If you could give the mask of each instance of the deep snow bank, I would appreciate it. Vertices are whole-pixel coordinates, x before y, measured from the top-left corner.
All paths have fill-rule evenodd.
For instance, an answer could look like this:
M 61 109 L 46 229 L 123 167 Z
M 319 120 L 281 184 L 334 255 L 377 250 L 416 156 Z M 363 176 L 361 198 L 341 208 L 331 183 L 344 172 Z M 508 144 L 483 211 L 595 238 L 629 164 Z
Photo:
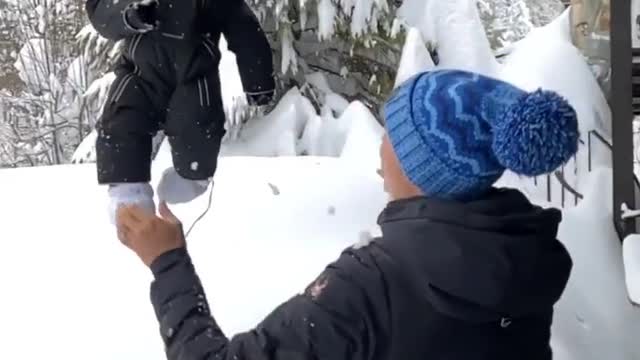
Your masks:
M 12 360 L 59 359 L 138 360 L 164 358 L 155 320 L 148 298 L 149 273 L 117 240 L 107 220 L 104 189 L 95 186 L 95 168 L 91 164 L 0 171 L 0 188 L 3 250 L 0 254 L 0 281 L 3 295 L 0 299 L 1 338 L 0 359 Z M 227 158 L 221 160 L 213 197 L 213 208 L 203 222 L 196 227 L 188 240 L 197 266 L 201 274 L 216 316 L 224 330 L 229 334 L 249 329 L 281 302 L 302 290 L 344 248 L 359 241 L 362 233 L 375 230 L 375 220 L 385 201 L 380 180 L 374 172 L 353 171 L 349 163 L 335 158 L 296 157 L 275 159 Z M 188 226 L 206 206 L 206 197 L 202 197 L 189 206 L 175 209 Z M 156 176 L 166 165 L 159 161 L 153 171 Z
M 117 240 L 106 219 L 104 190 L 94 185 L 95 168 L 90 165 L 0 170 L 1 219 L 7 219 L 2 228 L 3 250 L 0 254 L 0 281 L 3 285 L 0 313 L 2 321 L 0 359 L 162 359 L 163 353 L 148 296 L 149 273 Z M 375 219 L 385 202 L 380 180 L 375 173 L 339 158 L 294 157 L 286 158 L 254 158 L 230 157 L 221 159 L 213 197 L 213 208 L 188 239 L 197 266 L 209 295 L 214 313 L 228 334 L 249 329 L 281 302 L 298 292 L 346 247 L 359 241 L 365 233 L 377 233 Z M 557 307 L 552 342 L 558 360 L 634 359 L 640 355 L 640 347 L 635 338 L 640 330 L 640 312 L 627 301 L 619 242 L 611 225 L 610 193 L 601 190 L 610 188 L 610 172 L 605 169 L 590 175 L 586 186 L 592 194 L 577 207 L 566 211 L 559 236 L 573 256 L 574 269 L 566 292 Z M 177 207 L 176 211 L 188 226 L 205 207 L 207 198 L 201 197 L 188 206 Z M 154 169 L 155 176 L 168 165 L 161 156 Z M 31 201 L 15 189 L 28 191 Z
M 564 211 L 564 218 L 560 228 L 559 238 L 569 250 L 574 262 L 574 266 L 569 284 L 556 310 L 553 332 L 553 344 L 559 355 L 558 359 L 576 360 L 629 359 L 640 359 L 640 343 L 636 340 L 640 330 L 640 309 L 634 307 L 628 300 L 622 256 L 622 247 L 614 228 L 612 220 L 612 174 L 609 168 L 600 168 L 587 176 L 583 186 L 588 195 L 577 207 Z

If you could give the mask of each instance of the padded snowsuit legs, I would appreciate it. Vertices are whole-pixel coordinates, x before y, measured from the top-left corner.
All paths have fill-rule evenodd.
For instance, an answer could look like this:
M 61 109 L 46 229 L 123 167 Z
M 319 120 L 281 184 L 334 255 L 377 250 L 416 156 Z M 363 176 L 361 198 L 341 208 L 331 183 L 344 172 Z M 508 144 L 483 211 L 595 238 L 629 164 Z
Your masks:
M 217 159 L 224 130 L 225 115 L 220 94 L 220 84 L 218 72 L 219 53 L 213 41 L 206 39 L 195 42 L 168 38 L 158 34 L 150 34 L 132 38 L 125 46 L 126 50 L 115 72 L 117 77 L 111 88 L 109 98 L 97 128 L 99 134 L 96 146 L 99 184 L 143 182 L 150 182 L 152 140 L 157 131 L 164 130 L 171 144 L 174 167 L 179 175 L 189 180 L 204 180 L 213 176 L 217 166 Z M 141 52 L 155 55 L 146 57 L 141 61 L 135 61 L 135 54 Z

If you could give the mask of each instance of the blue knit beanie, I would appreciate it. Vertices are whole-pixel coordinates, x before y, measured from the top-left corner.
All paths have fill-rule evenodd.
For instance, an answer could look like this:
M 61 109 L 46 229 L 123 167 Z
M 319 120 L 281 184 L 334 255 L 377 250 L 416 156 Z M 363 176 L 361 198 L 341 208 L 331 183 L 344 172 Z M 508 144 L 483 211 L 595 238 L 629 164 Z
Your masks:
M 396 90 L 385 106 L 386 127 L 389 138 L 406 176 L 428 196 L 457 200 L 469 199 L 486 191 L 500 178 L 506 169 L 525 176 L 537 176 L 551 172 L 567 162 L 577 152 L 579 135 L 576 111 L 566 100 L 554 92 L 539 90 L 529 93 L 502 81 L 477 74 L 454 70 L 437 70 L 417 75 L 407 81 Z

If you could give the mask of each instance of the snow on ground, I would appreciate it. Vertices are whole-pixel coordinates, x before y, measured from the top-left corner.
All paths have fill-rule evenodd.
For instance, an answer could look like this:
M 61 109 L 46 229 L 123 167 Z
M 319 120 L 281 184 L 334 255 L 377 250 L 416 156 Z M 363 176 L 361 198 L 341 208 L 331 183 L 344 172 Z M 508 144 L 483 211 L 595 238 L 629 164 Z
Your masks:
M 104 189 L 95 186 L 95 169 L 93 164 L 0 171 L 1 218 L 7 220 L 3 225 L 4 251 L 0 252 L 0 282 L 3 286 L 0 314 L 2 320 L 0 358 L 12 360 L 33 359 L 162 359 L 162 347 L 148 297 L 149 273 L 129 251 L 119 244 L 107 220 Z M 187 239 L 216 316 L 227 334 L 249 329 L 281 302 L 302 290 L 344 248 L 359 241 L 366 233 L 377 234 L 376 217 L 386 201 L 381 184 L 372 167 L 377 157 L 377 132 L 372 130 L 369 136 L 350 137 L 344 149 L 366 149 L 356 157 L 347 151 L 341 158 L 314 157 L 257 158 L 227 157 L 221 159 L 213 195 L 213 208 Z M 634 337 L 640 329 L 640 312 L 626 300 L 620 245 L 611 224 L 610 193 L 610 171 L 605 169 L 590 174 L 585 185 L 590 195 L 577 207 L 565 211 L 559 235 L 573 256 L 574 268 L 568 288 L 557 308 L 552 343 L 558 360 L 636 359 L 640 354 L 640 347 Z M 176 208 L 177 213 L 188 227 L 206 206 L 206 195 L 189 205 Z M 154 179 L 168 165 L 169 155 L 165 146 L 154 165 Z M 15 189 L 28 189 L 29 200 Z M 354 166 L 354 161 L 363 161 L 372 166 Z M 353 124 L 372 124 L 362 120 Z M 34 337 L 38 339 L 38 346 L 33 346 Z
M 213 311 L 228 335 L 248 329 L 281 302 L 304 288 L 342 249 L 378 231 L 374 220 L 386 201 L 376 172 L 381 129 L 361 103 L 348 104 L 327 89 L 327 105 L 319 115 L 297 89 L 292 89 L 272 114 L 248 124 L 240 139 L 226 143 L 213 190 L 213 208 L 187 239 L 212 303 Z M 3 226 L 4 251 L 0 252 L 0 282 L 3 286 L 0 308 L 1 358 L 10 360 L 35 359 L 163 359 L 162 348 L 148 297 L 149 272 L 117 240 L 107 220 L 104 189 L 96 187 L 94 165 L 82 165 L 0 171 L 0 218 L 6 220 Z M 601 148 L 593 161 L 594 171 L 589 174 L 582 159 L 568 167 L 572 182 L 586 197 L 579 206 L 565 209 L 559 236 L 573 256 L 574 268 L 567 291 L 556 308 L 552 344 L 558 360 L 640 359 L 640 345 L 634 338 L 640 329 L 640 311 L 628 302 L 621 247 L 611 223 L 611 170 Z M 526 88 L 542 87 L 554 89 L 565 95 L 578 111 L 582 130 L 599 128 L 606 137 L 609 114 L 576 52 L 564 40 L 562 18 L 514 46 L 514 51 L 500 69 L 486 64 L 482 41 L 467 60 L 480 59 L 475 65 Z M 538 203 L 546 205 L 546 179 L 524 180 L 507 174 L 501 183 L 522 188 Z M 447 25 L 464 29 L 462 16 L 439 22 L 421 29 L 425 39 L 446 40 Z M 206 196 L 175 210 L 188 227 L 206 206 Z M 154 165 L 154 179 L 169 165 L 169 148 L 165 143 Z M 401 73 L 407 76 L 425 63 L 409 59 Z M 265 156 L 290 155 L 304 153 L 323 157 L 247 158 L 239 155 Z M 552 205 L 560 206 L 557 180 L 552 180 Z M 419 54 L 421 50 L 408 43 L 404 54 Z M 415 2 L 405 1 L 405 8 L 421 14 Z M 449 7 L 429 1 L 424 4 L 449 11 Z M 324 79 L 314 75 L 310 80 L 321 85 Z M 579 156 L 586 156 L 587 148 L 583 145 Z M 472 41 L 464 51 L 474 51 Z M 446 65 L 446 51 L 439 54 Z M 28 197 L 15 189 L 25 189 Z
M 625 285 L 625 274 L 622 259 L 622 247 L 614 228 L 612 220 L 612 174 L 609 168 L 601 167 L 587 176 L 584 187 L 588 196 L 576 207 L 564 211 L 559 237 L 568 249 L 574 261 L 574 265 L 569 284 L 556 309 L 553 333 L 553 346 L 560 352 L 567 352 L 570 356 L 557 358 L 569 360 L 640 359 L 640 345 L 637 340 L 637 335 L 640 331 L 640 309 L 633 306 L 628 297 Z
M 375 219 L 387 200 L 378 173 L 378 153 L 382 129 L 364 106 L 356 102 L 342 109 L 340 99 L 335 99 L 333 108 L 344 111 L 319 116 L 296 90 L 292 90 L 270 117 L 258 119 L 246 129 L 244 146 L 235 145 L 238 152 L 266 156 L 283 155 L 282 148 L 307 148 L 309 153 L 330 153 L 336 157 L 302 157 L 256 158 L 236 156 L 233 145 L 226 145 L 227 156 L 221 158 L 216 176 L 211 211 L 192 231 L 188 242 L 219 322 L 228 335 L 250 329 L 276 306 L 302 290 L 345 248 L 379 232 Z M 1 218 L 10 220 L 3 224 L 2 237 L 9 244 L 0 254 L 0 283 L 4 284 L 0 301 L 1 337 L 0 359 L 16 360 L 47 359 L 163 359 L 162 346 L 148 297 L 149 273 L 129 251 L 119 244 L 107 218 L 106 190 L 95 185 L 95 164 L 43 168 L 30 168 L 0 171 Z M 208 196 L 174 209 L 188 229 L 206 207 Z M 171 163 L 170 144 L 164 143 L 154 163 L 153 175 L 154 181 Z M 31 199 L 41 199 L 33 205 L 17 190 L 25 189 Z M 312 129 L 306 117 L 312 114 L 318 126 Z M 34 335 L 38 340 L 38 346 L 32 346 Z M 288 132 L 291 136 L 278 139 L 280 135 Z
M 625 269 L 625 275 L 627 290 L 631 301 L 635 304 L 640 306 L 640 235 L 631 235 L 626 238 L 623 245 L 623 258 Z
M 108 222 L 104 190 L 95 185 L 95 169 L 92 164 L 0 171 L 0 188 L 3 249 L 0 253 L 0 281 L 3 285 L 0 301 L 1 337 L 0 358 L 9 360 L 56 359 L 138 360 L 163 358 L 162 348 L 148 296 L 150 274 L 129 251 L 119 244 Z M 277 159 L 221 158 L 213 196 L 213 206 L 205 221 L 195 228 L 188 241 L 219 322 L 228 334 L 249 329 L 281 302 L 304 289 L 329 262 L 337 258 L 342 249 L 359 241 L 363 232 L 374 232 L 376 216 L 385 203 L 380 180 L 374 172 L 353 171 L 348 163 L 336 158 L 295 157 Z M 188 227 L 206 206 L 206 196 L 187 207 L 177 207 L 177 213 Z M 159 161 L 154 170 L 156 177 L 166 164 Z

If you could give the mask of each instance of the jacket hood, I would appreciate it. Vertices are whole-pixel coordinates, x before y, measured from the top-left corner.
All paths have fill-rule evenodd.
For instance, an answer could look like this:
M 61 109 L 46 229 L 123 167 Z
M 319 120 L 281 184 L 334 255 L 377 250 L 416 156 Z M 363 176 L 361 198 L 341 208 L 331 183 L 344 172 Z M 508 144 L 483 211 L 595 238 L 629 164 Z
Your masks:
M 561 212 L 556 209 L 545 209 L 532 205 L 523 194 L 516 190 L 506 189 L 493 189 L 483 197 L 466 203 L 448 201 L 423 197 L 391 202 L 380 216 L 379 221 L 384 236 L 378 243 L 391 256 L 413 285 L 423 289 L 426 299 L 440 312 L 459 319 L 482 322 L 498 320 L 505 317 L 514 318 L 549 312 L 564 290 L 572 267 L 572 261 L 565 247 L 556 239 L 558 227 L 561 220 Z

